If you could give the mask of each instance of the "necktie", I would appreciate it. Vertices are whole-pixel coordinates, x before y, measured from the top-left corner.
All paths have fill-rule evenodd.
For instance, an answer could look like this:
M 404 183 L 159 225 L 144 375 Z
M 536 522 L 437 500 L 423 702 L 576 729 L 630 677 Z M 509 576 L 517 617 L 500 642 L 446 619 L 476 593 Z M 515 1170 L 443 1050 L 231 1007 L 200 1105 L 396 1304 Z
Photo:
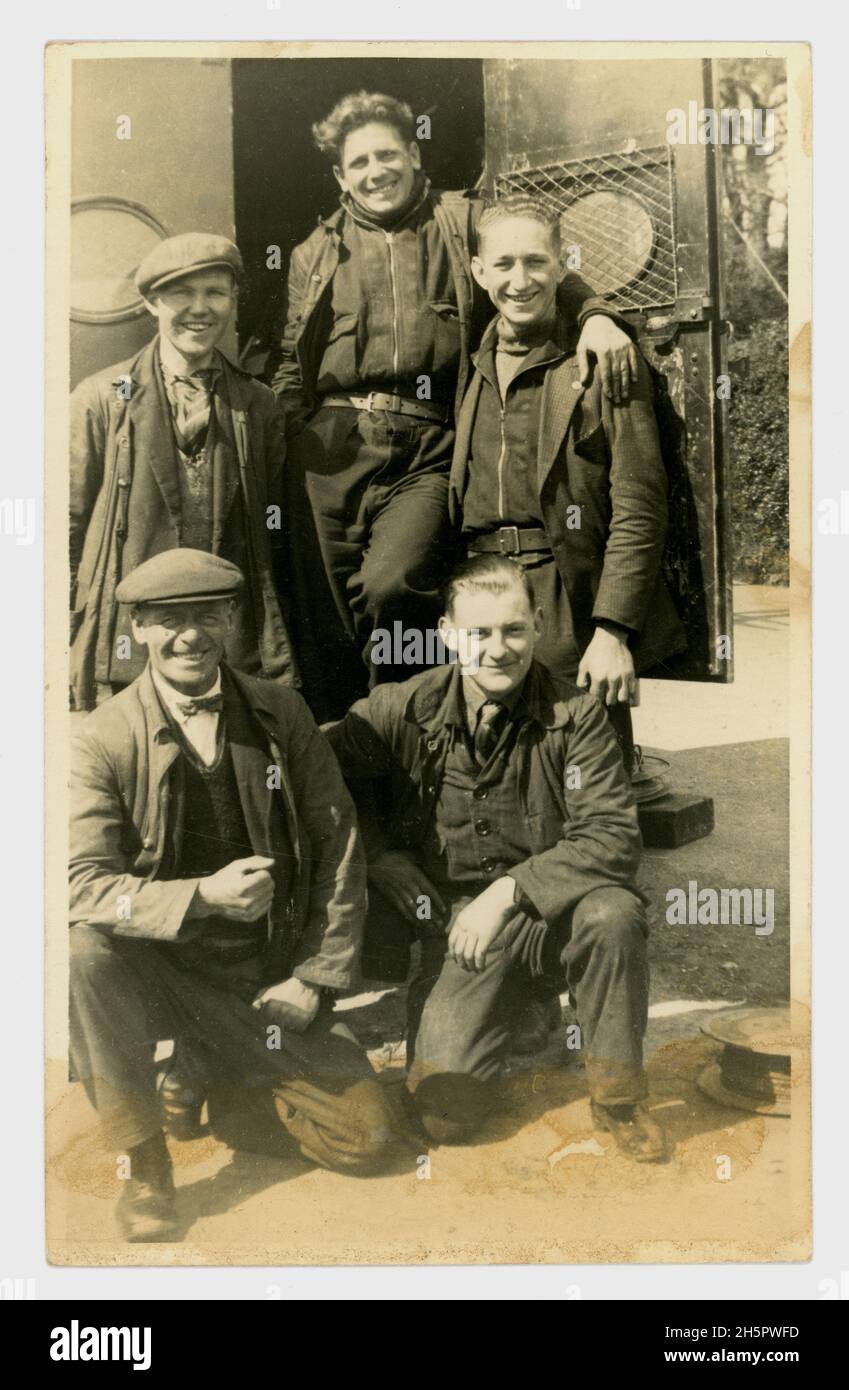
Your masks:
M 188 377 L 172 376 L 170 382 L 175 407 L 174 426 L 178 444 L 182 452 L 190 456 L 196 453 L 202 448 L 208 430 L 211 410 L 211 392 L 214 369 L 203 369 Z
M 184 718 L 189 718 L 200 712 L 209 712 L 216 713 L 221 711 L 223 707 L 223 696 L 220 692 L 213 695 L 187 699 L 174 702 Z
M 474 736 L 474 744 L 476 759 L 480 766 L 485 765 L 494 752 L 499 740 L 506 712 L 504 706 L 495 701 L 486 701 L 480 709 Z

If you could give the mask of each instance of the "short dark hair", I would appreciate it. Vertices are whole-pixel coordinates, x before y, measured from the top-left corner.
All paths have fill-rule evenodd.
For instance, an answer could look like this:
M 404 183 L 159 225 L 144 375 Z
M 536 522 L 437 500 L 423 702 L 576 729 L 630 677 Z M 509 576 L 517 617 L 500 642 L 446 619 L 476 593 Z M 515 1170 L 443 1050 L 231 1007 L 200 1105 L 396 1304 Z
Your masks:
M 532 582 L 525 568 L 511 557 L 498 554 L 480 554 L 471 557 L 457 567 L 451 575 L 442 590 L 443 613 L 450 615 L 460 592 L 465 591 L 503 594 L 514 588 L 521 588 L 525 594 L 532 612 L 536 610 L 537 604 Z
M 508 195 L 487 204 L 479 220 L 477 231 L 478 246 L 482 246 L 486 230 L 498 222 L 514 217 L 523 217 L 538 222 L 548 230 L 553 245 L 558 252 L 561 245 L 561 231 L 559 214 L 541 199 L 522 193 Z
M 347 95 L 338 102 L 324 120 L 313 124 L 312 132 L 315 143 L 320 152 L 329 155 L 335 163 L 341 163 L 342 153 L 347 136 L 357 129 L 374 122 L 390 125 L 395 128 L 403 141 L 409 144 L 415 137 L 415 126 L 413 112 L 408 104 L 388 95 L 361 90 Z

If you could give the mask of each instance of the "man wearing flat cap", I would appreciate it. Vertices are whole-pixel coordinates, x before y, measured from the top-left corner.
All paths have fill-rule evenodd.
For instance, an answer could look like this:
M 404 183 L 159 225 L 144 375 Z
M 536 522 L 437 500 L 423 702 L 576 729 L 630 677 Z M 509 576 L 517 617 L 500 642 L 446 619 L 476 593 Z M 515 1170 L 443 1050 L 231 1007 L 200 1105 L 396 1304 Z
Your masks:
M 135 275 L 138 291 L 158 324 L 158 334 L 138 355 L 83 380 L 72 393 L 70 457 L 71 684 L 73 707 L 88 710 L 138 677 L 146 657 L 134 636 L 127 608 L 120 607 L 116 591 L 121 579 L 150 557 L 173 547 L 188 547 L 223 556 L 239 566 L 246 579 L 244 599 L 234 617 L 227 645 L 227 661 L 245 673 L 294 680 L 292 653 L 277 593 L 284 445 L 279 411 L 272 392 L 228 361 L 218 347 L 234 311 L 243 267 L 238 247 L 223 236 L 192 232 L 162 240 L 143 260 Z
M 280 682 L 253 679 L 222 663 L 243 576 L 228 560 L 191 548 L 169 550 L 141 564 L 117 586 L 116 599 L 128 607 L 135 640 L 149 661 L 133 684 L 88 715 L 74 744 L 70 873 L 70 1026 L 73 1073 L 85 1086 L 124 1178 L 116 1215 L 125 1240 L 172 1240 L 179 1231 L 173 1183 L 152 1049 L 157 1040 L 180 1038 L 202 1070 L 212 1134 L 233 1145 L 299 1155 L 319 1165 L 355 1174 L 375 1171 L 394 1158 L 399 1127 L 365 1056 L 345 1026 L 334 1020 L 331 995 L 355 980 L 366 899 L 366 876 L 355 815 L 333 754 L 299 694 Z

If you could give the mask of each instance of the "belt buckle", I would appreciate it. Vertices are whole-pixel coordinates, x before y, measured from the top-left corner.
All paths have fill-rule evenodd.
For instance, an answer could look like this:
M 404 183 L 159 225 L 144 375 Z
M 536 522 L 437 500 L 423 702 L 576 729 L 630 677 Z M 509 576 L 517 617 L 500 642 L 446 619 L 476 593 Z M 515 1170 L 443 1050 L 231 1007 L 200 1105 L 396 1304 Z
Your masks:
M 499 550 L 502 555 L 516 555 L 521 553 L 519 538 L 519 529 L 517 526 L 499 527 Z M 509 549 L 505 533 L 510 533 L 512 545 Z
M 376 392 L 372 390 L 367 394 L 365 409 L 367 413 L 374 413 L 374 405 L 373 403 Z

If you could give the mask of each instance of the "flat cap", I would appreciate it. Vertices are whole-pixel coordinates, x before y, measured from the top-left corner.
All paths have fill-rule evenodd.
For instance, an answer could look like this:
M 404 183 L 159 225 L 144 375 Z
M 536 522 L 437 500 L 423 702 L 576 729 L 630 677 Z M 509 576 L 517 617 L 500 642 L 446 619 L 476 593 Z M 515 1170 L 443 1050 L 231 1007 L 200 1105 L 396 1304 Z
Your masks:
M 223 236 L 200 232 L 189 232 L 162 240 L 144 257 L 135 274 L 135 284 L 140 294 L 145 298 L 166 284 L 197 271 L 218 268 L 229 268 L 239 282 L 243 275 L 244 269 L 241 255 L 236 244 Z
M 148 602 L 169 603 L 235 597 L 243 584 L 243 574 L 234 564 L 214 554 L 186 547 L 167 550 L 145 561 L 121 580 L 115 591 L 116 598 L 120 603 L 135 604 Z

